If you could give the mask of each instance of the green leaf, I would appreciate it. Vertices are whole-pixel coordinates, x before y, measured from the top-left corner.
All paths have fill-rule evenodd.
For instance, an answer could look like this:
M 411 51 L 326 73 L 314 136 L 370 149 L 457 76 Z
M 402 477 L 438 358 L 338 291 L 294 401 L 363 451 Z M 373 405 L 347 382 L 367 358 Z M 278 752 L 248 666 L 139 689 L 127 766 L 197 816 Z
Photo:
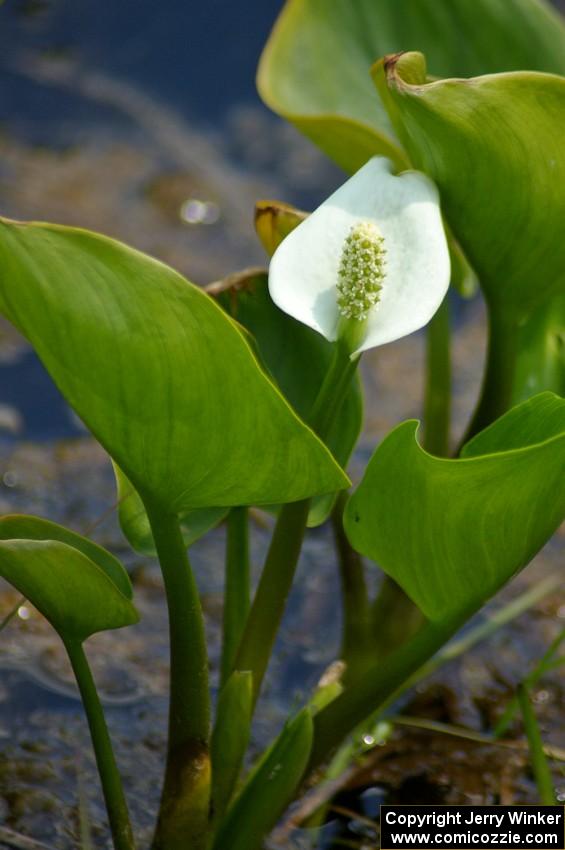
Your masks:
M 407 50 L 422 50 L 429 57 L 430 73 L 442 77 L 469 76 L 484 73 L 525 69 L 565 73 L 565 28 L 559 15 L 548 4 L 536 0 L 370 0 L 288 0 L 265 48 L 258 71 L 258 87 L 263 100 L 276 112 L 289 120 L 347 171 L 355 171 L 374 154 L 387 155 L 400 164 L 404 158 L 389 118 L 383 106 L 375 98 L 369 79 L 369 68 L 380 56 Z
M 321 441 L 301 422 L 259 366 L 243 334 L 211 298 L 165 265 L 106 237 L 72 228 L 41 224 L 0 221 L 0 309 L 31 341 L 59 388 L 142 496 L 175 513 L 203 507 L 288 502 L 344 488 L 349 482 Z
M 221 825 L 212 850 L 259 850 L 263 845 L 263 840 L 291 801 L 302 778 L 308 762 L 312 744 L 313 727 L 311 713 L 305 709 L 286 725 L 282 733 L 261 759 L 248 778 L 240 793 L 229 810 Z
M 212 787 L 212 807 L 214 820 L 219 823 L 227 809 L 238 781 L 250 735 L 253 701 L 252 675 L 250 671 L 234 671 L 219 695 L 211 748 L 213 786 Z
M 307 420 L 329 366 L 334 346 L 317 333 L 279 309 L 269 295 L 267 274 L 253 274 L 242 283 L 224 288 L 213 287 L 212 291 L 226 310 L 252 334 L 263 362 L 276 381 L 282 392 L 302 419 Z M 358 439 L 363 419 L 363 404 L 360 381 L 356 376 L 326 442 L 336 460 L 345 467 Z M 323 523 L 332 509 L 333 495 L 316 498 L 310 510 L 308 525 L 313 526 Z
M 149 521 L 142 499 L 124 473 L 114 464 L 114 472 L 117 486 L 118 504 L 118 515 L 122 532 L 133 549 L 140 554 L 150 556 L 156 555 L 156 549 Z M 228 508 L 203 508 L 179 513 L 179 520 L 184 541 L 188 548 L 194 543 L 222 521 L 228 512 Z
M 460 455 L 462 459 L 511 451 L 533 446 L 546 441 L 562 437 L 565 430 L 565 401 L 550 392 L 542 393 L 528 401 L 515 407 L 504 416 L 478 434 L 463 447 Z
M 131 586 L 126 572 L 116 559 L 104 550 L 84 538 L 47 521 L 32 517 L 9 516 L 0 519 L 0 575 L 20 591 L 46 618 L 65 641 L 82 641 L 96 632 L 123 627 L 137 622 L 139 617 L 131 601 Z
M 403 137 L 413 163 L 432 177 L 440 190 L 445 215 L 479 279 L 491 308 L 504 312 L 507 321 L 523 322 L 532 312 L 555 295 L 565 293 L 565 242 L 562 238 L 562 222 L 565 217 L 565 151 L 561 142 L 565 134 L 565 78 L 532 72 L 489 75 L 467 80 L 444 80 L 426 84 L 425 59 L 420 53 L 409 53 L 378 63 L 374 71 L 375 80 Z
M 565 517 L 565 401 L 550 393 L 544 393 L 516 407 L 468 443 L 460 460 L 438 459 L 426 453 L 416 441 L 418 422 L 407 421 L 393 431 L 375 451 L 362 481 L 348 503 L 345 514 L 345 528 L 351 543 L 358 551 L 374 560 L 399 583 L 430 620 L 438 620 L 484 603 L 537 553 Z
M 105 549 L 86 538 L 58 524 L 38 517 L 14 514 L 0 517 L 0 541 L 12 539 L 43 540 L 49 540 L 62 542 L 76 549 L 81 552 L 103 570 L 126 598 L 132 599 L 132 588 L 128 573 L 118 559 Z

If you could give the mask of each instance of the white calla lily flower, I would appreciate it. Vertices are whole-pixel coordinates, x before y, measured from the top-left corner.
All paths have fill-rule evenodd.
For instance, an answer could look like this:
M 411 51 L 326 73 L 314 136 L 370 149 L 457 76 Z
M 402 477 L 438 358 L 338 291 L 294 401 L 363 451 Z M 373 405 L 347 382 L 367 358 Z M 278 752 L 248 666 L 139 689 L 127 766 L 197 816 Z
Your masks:
M 269 268 L 269 288 L 272 299 L 282 310 L 322 334 L 331 342 L 343 337 L 348 340 L 352 355 L 410 334 L 427 324 L 439 307 L 447 291 L 450 278 L 449 252 L 442 222 L 437 189 L 431 180 L 419 172 L 407 171 L 395 176 L 391 161 L 381 157 L 374 157 L 285 238 L 274 254 Z

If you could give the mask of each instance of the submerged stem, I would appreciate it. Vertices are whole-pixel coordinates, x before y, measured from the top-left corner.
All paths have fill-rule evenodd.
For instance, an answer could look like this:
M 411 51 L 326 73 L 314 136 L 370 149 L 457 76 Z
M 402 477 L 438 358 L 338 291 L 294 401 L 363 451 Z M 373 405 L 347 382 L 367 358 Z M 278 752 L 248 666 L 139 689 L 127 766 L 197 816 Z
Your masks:
M 209 746 L 210 724 L 210 703 L 208 683 L 208 662 L 203 619 L 199 596 L 177 517 L 161 510 L 158 506 L 145 502 L 163 575 L 169 615 L 170 651 L 171 656 L 170 679 L 169 730 L 166 769 L 157 828 L 153 846 L 154 850 L 184 850 L 189 843 L 192 850 L 200 850 L 205 847 L 209 808 L 210 788 L 210 765 Z
M 100 777 L 115 850 L 134 850 L 135 847 L 128 809 L 102 707 L 85 653 L 81 643 L 67 640 L 65 645 L 80 692 L 84 708 L 86 713 Z

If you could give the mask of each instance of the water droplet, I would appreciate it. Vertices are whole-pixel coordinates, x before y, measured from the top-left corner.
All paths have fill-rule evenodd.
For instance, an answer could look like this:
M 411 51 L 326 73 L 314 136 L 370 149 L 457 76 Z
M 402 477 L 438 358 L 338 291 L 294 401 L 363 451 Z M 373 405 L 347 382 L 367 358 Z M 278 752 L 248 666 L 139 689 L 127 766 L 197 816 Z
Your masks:
M 29 619 L 31 615 L 31 611 L 30 610 L 27 606 L 23 605 L 18 608 L 18 612 L 17 613 L 19 618 L 25 621 Z
M 548 701 L 550 697 L 550 693 L 546 690 L 538 690 L 534 695 L 533 699 L 534 703 L 539 704 L 544 703 Z
M 179 213 L 182 220 L 187 223 L 193 225 L 201 224 L 208 225 L 216 223 L 220 216 L 220 209 L 217 203 L 209 201 L 204 201 L 194 198 L 189 198 L 181 205 Z
M 4 473 L 2 480 L 5 486 L 11 488 L 15 487 L 18 483 L 18 478 L 17 474 L 13 471 L 8 471 Z

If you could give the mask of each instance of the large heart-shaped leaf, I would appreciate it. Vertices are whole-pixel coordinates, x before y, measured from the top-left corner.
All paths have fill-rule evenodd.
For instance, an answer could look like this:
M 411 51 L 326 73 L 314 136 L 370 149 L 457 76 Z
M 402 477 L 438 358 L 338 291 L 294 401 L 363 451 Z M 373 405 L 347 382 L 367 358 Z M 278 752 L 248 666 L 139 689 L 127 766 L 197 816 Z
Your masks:
M 41 224 L 0 221 L 0 309 L 31 341 L 62 392 L 141 494 L 175 513 L 201 507 L 288 502 L 343 488 L 349 482 L 321 441 L 302 423 L 260 367 L 242 333 L 211 298 L 165 265 L 108 238 L 77 229 Z
M 256 342 L 260 356 L 285 396 L 300 416 L 307 421 L 325 376 L 328 371 L 334 347 L 320 335 L 282 311 L 276 306 L 269 295 L 267 274 L 254 274 L 236 284 L 209 288 L 228 312 L 251 333 Z M 326 443 L 339 463 L 345 467 L 357 441 L 362 426 L 363 408 L 360 382 L 357 376 L 352 383 L 339 414 L 330 429 Z M 332 504 L 332 497 L 323 496 L 314 501 L 309 517 L 309 525 L 318 525 L 326 519 Z
M 562 223 L 565 217 L 565 150 L 562 143 L 565 132 L 565 78 L 532 72 L 497 74 L 465 80 L 443 80 L 427 84 L 424 57 L 417 52 L 388 58 L 375 66 L 373 75 L 414 163 L 433 178 L 440 189 L 444 212 L 479 278 L 491 307 L 518 324 L 555 294 L 565 294 L 565 242 L 562 237 Z
M 370 84 L 368 71 L 373 62 L 382 55 L 409 50 L 422 50 L 429 57 L 430 73 L 439 76 L 468 76 L 493 72 L 526 69 L 565 73 L 565 28 L 559 16 L 542 0 L 359 0 L 288 0 L 263 53 L 258 75 L 258 86 L 262 97 L 271 108 L 291 121 L 346 170 L 355 171 L 374 154 L 386 155 L 401 163 L 403 156 L 390 121 L 382 105 L 376 100 Z
M 534 556 L 565 517 L 565 401 L 550 393 L 543 393 L 519 405 L 468 443 L 460 460 L 439 459 L 426 453 L 416 441 L 417 421 L 405 422 L 393 431 L 376 450 L 361 483 L 346 506 L 345 529 L 354 548 L 374 560 L 399 583 L 430 619 L 437 620 L 482 604 Z
M 88 540 L 53 523 L 35 517 L 7 516 L 0 519 L 0 574 L 23 594 L 46 618 L 66 642 L 75 641 L 81 642 L 96 632 L 123 627 L 137 622 L 139 617 L 131 601 L 131 586 L 127 574 L 121 565 L 110 553 Z

